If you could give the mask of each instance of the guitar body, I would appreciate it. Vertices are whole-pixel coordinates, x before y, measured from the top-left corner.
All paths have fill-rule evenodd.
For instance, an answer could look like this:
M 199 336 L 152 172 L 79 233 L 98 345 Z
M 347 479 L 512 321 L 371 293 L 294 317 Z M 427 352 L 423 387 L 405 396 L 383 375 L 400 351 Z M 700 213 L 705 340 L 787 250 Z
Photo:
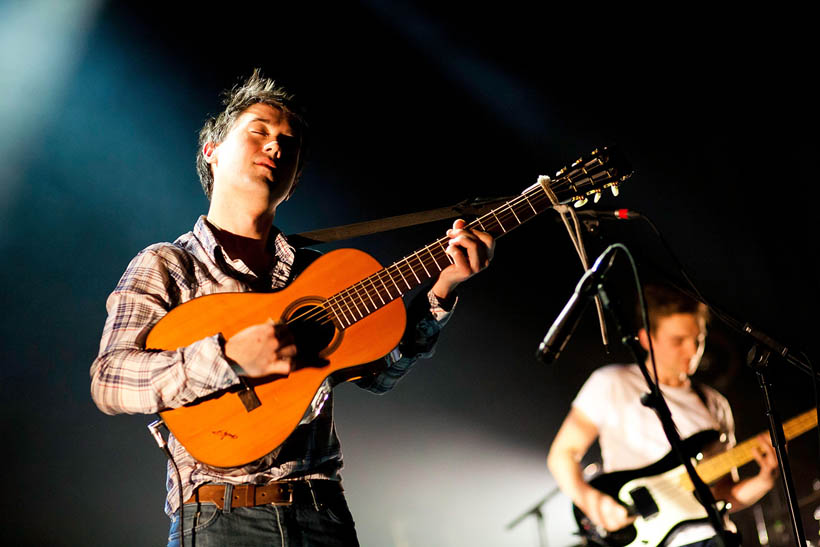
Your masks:
M 573 506 L 574 515 L 580 531 L 592 544 L 610 547 L 638 547 L 662 545 L 676 529 L 684 525 L 709 519 L 706 511 L 697 501 L 692 492 L 681 487 L 680 478 L 686 472 L 674 452 L 670 452 L 662 459 L 648 466 L 639 469 L 618 471 L 597 476 L 589 481 L 590 485 L 614 498 L 630 509 L 637 517 L 633 524 L 613 532 L 608 532 L 598 527 L 577 507 Z M 697 433 L 684 441 L 684 452 L 692 457 L 719 438 L 718 432 L 709 430 Z
M 239 388 L 216 393 L 179 408 L 161 411 L 160 415 L 169 429 L 194 458 L 209 465 L 220 467 L 239 466 L 260 458 L 281 445 L 298 425 L 324 380 L 333 374 L 335 380 L 347 380 L 356 375 L 360 365 L 379 359 L 396 347 L 405 330 L 406 316 L 401 298 L 392 301 L 344 328 L 332 314 L 323 313 L 321 305 L 326 299 L 381 269 L 381 265 L 366 253 L 351 249 L 340 249 L 319 257 L 287 287 L 275 293 L 223 293 L 199 297 L 173 309 L 154 326 L 146 341 L 146 349 L 174 350 L 220 332 L 227 339 L 246 327 L 271 320 L 291 323 L 302 360 L 287 377 L 275 376 L 249 382 L 261 404 L 250 411 L 241 398 Z M 320 321 L 311 322 L 312 316 Z

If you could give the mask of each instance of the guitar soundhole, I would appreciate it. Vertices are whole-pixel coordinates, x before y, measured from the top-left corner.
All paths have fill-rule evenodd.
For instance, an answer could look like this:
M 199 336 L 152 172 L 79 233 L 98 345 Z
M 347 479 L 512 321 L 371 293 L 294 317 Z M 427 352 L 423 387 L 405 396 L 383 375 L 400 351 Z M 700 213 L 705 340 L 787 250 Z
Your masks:
M 298 351 L 296 362 L 297 367 L 324 366 L 329 362 L 323 357 L 338 345 L 338 340 L 334 341 L 336 334 L 336 328 L 324 307 L 317 305 L 304 305 L 298 307 L 288 314 L 287 325 L 295 340 Z

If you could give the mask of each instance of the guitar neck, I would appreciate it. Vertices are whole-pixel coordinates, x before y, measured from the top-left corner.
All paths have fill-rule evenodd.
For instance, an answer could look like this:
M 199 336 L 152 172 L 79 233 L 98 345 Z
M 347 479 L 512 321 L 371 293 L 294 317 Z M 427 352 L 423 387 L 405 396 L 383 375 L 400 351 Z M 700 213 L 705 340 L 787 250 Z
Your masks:
M 400 297 L 435 276 L 452 263 L 452 259 L 446 253 L 449 238 L 443 237 L 414 252 L 327 299 L 326 305 L 333 313 L 340 327 L 345 328 L 358 321 L 390 302 Z M 552 203 L 540 183 L 529 188 L 520 195 L 467 224 L 464 228 L 481 230 L 490 234 L 496 239 L 552 207 Z
M 557 172 L 553 181 L 545 177 L 512 200 L 467 224 L 465 228 L 482 230 L 497 239 L 553 206 L 551 196 L 560 203 L 579 201 L 581 205 L 586 202 L 588 196 L 595 195 L 596 202 L 604 188 L 611 188 L 617 196 L 617 186 L 632 175 L 632 168 L 616 148 L 605 148 L 593 152 L 589 158 L 579 160 Z M 449 237 L 437 240 L 327 299 L 324 305 L 330 311 L 336 325 L 340 329 L 346 328 L 437 275 L 453 261 L 446 253 Z
M 697 474 L 708 484 L 731 472 L 733 468 L 739 467 L 753 460 L 755 451 L 759 441 L 755 438 L 751 438 L 723 453 L 700 462 L 696 467 Z M 791 419 L 784 423 L 783 427 L 786 440 L 790 440 L 811 430 L 818 425 L 816 410 L 810 410 Z M 689 491 L 693 488 L 687 477 L 685 478 Z

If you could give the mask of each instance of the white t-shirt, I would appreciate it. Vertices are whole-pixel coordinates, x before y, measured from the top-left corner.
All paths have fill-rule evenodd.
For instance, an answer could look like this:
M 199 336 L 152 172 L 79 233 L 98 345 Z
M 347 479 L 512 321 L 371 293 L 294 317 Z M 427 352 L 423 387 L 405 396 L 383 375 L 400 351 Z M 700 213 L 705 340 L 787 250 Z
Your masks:
M 640 468 L 653 463 L 665 456 L 671 449 L 660 422 L 654 411 L 642 404 L 640 398 L 648 389 L 646 382 L 638 366 L 634 365 L 609 365 L 596 370 L 584 384 L 572 404 L 597 426 L 604 472 Z M 722 432 L 721 440 L 727 447 L 735 445 L 733 417 L 727 400 L 715 390 L 706 386 L 699 386 L 707 402 L 708 408 L 703 403 L 698 395 L 690 386 L 682 387 L 661 386 L 661 390 L 667 402 L 681 438 L 685 439 L 700 431 L 712 429 Z M 710 524 L 700 524 L 687 527 L 677 534 L 670 546 L 683 545 L 715 535 Z

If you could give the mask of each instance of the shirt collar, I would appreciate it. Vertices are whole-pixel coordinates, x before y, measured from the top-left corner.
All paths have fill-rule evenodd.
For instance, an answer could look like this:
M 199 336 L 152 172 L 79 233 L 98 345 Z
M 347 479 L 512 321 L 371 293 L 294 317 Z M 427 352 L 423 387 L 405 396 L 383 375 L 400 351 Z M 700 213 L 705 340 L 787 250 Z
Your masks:
M 194 227 L 193 233 L 209 257 L 217 264 L 223 264 L 233 270 L 245 276 L 257 276 L 245 264 L 241 259 L 233 260 L 225 253 L 207 222 L 205 215 L 200 215 Z M 295 259 L 295 248 L 288 243 L 286 238 L 279 229 L 274 226 L 268 240 L 268 248 L 276 259 L 269 273 L 273 275 L 281 270 L 283 265 L 288 272 Z

